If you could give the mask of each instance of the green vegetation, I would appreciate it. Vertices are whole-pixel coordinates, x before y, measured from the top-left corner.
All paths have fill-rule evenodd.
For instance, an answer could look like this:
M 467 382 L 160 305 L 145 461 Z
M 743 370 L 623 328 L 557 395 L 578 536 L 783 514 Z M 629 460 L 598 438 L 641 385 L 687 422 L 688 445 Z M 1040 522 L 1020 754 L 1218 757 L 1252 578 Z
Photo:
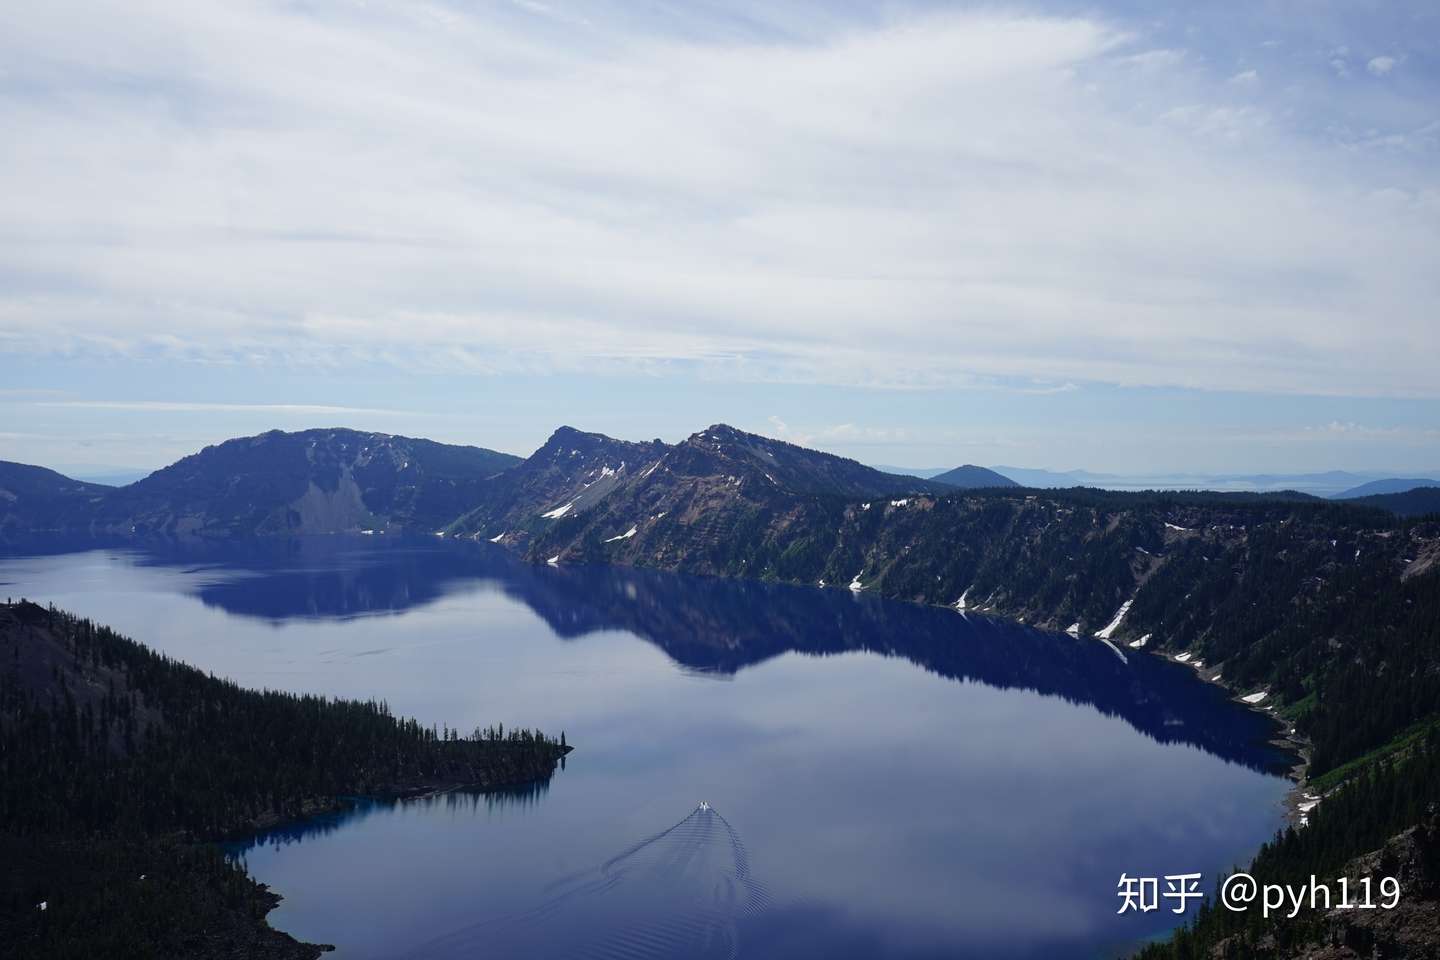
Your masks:
M 467 736 L 393 717 L 385 704 L 246 690 L 169 659 L 88 620 L 25 603 L 0 606 L 0 848 L 0 939 L 22 956 L 207 956 L 239 938 L 259 938 L 287 957 L 294 942 L 257 922 L 272 904 L 265 892 L 204 842 L 337 807 L 342 796 L 404 794 L 459 786 L 500 787 L 548 777 L 568 747 L 531 730 L 480 729 Z
M 1323 882 L 1346 874 L 1346 866 L 1360 856 L 1382 848 L 1389 838 L 1433 816 L 1440 799 L 1440 732 L 1433 728 L 1424 738 L 1413 741 L 1409 750 L 1385 762 L 1373 763 L 1310 812 L 1310 826 L 1285 830 L 1261 849 L 1247 870 L 1261 884 L 1304 885 L 1313 874 Z M 1332 935 L 1323 912 L 1306 909 L 1293 919 L 1264 918 L 1260 910 L 1234 911 L 1207 902 L 1195 919 L 1166 942 L 1148 946 L 1137 955 L 1137 960 L 1207 960 L 1215 956 L 1257 958 L 1302 956 L 1305 948 L 1328 942 Z M 1433 847 L 1436 838 L 1427 832 L 1420 851 L 1423 869 L 1433 872 L 1440 863 L 1440 850 Z M 1401 864 L 1388 862 L 1382 854 L 1380 868 L 1393 876 Z M 1412 889 L 1407 893 L 1412 900 L 1434 895 L 1434 890 Z M 1420 955 L 1379 952 L 1375 956 Z

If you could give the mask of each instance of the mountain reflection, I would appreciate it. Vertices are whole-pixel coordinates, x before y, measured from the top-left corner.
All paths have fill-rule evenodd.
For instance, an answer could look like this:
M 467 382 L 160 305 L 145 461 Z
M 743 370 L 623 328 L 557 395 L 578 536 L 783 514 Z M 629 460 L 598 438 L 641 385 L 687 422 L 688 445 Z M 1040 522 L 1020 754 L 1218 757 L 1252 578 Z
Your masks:
M 138 564 L 180 568 L 193 575 L 190 589 L 202 602 L 231 614 L 277 622 L 308 618 L 342 619 L 399 613 L 456 592 L 493 588 L 526 605 L 561 638 L 579 638 L 597 631 L 624 630 L 656 646 L 686 670 L 723 677 L 789 652 L 820 656 L 858 651 L 901 658 L 944 678 L 1059 697 L 1122 719 L 1158 742 L 1189 744 L 1253 769 L 1275 772 L 1289 765 L 1286 753 L 1266 743 L 1276 730 L 1269 719 L 1227 703 L 1223 691 L 1198 681 L 1191 670 L 1142 653 L 1123 655 L 1103 643 L 945 609 L 854 595 L 844 590 L 696 577 L 623 567 L 532 565 L 486 543 L 332 537 L 289 540 L 151 545 L 134 557 Z

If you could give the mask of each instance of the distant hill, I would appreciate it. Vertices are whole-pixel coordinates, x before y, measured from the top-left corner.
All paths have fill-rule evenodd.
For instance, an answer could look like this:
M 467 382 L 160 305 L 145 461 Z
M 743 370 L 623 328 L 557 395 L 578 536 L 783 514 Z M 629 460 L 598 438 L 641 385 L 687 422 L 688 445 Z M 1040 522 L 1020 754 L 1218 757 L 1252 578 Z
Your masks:
M 936 475 L 930 479 L 936 482 L 959 488 L 1014 487 L 1019 485 L 1013 480 L 995 471 L 983 467 L 967 464 Z
M 1106 486 L 1095 481 L 1099 479 L 1109 479 L 1110 475 L 1093 474 L 1079 470 L 1065 472 L 1000 465 L 989 468 L 993 471 L 1012 480 L 1022 486 L 1039 489 L 1056 488 L 1066 488 L 1080 486 Z
M 1359 484 L 1378 479 L 1378 475 L 1336 471 L 1290 474 L 1218 474 L 1196 473 L 1140 474 L 1101 473 L 1083 470 L 1056 471 L 995 465 L 992 469 L 1024 486 L 1038 489 L 1082 486 L 1121 491 L 1166 490 L 1201 490 L 1238 493 L 1245 492 L 1260 493 L 1294 491 L 1321 497 L 1333 497 Z
M 1354 499 L 1376 495 L 1404 493 L 1419 488 L 1440 487 L 1440 481 L 1424 478 L 1403 479 L 1399 478 L 1388 478 L 1364 483 L 1334 495 L 1334 499 Z
M 1424 486 L 1398 493 L 1380 494 L 1352 499 L 1346 502 L 1362 505 L 1377 507 L 1403 517 L 1423 516 L 1429 514 L 1440 514 L 1440 486 Z
M 82 525 L 114 489 L 102 485 L 75 480 L 43 467 L 0 461 L 0 540 L 8 534 L 37 529 L 45 530 Z
M 476 501 L 481 488 L 490 477 L 519 462 L 517 457 L 490 450 L 346 429 L 318 429 L 292 433 L 273 431 L 208 447 L 125 487 L 113 488 L 71 480 L 46 469 L 16 464 L 0 464 L 0 532 L 8 536 L 59 531 L 101 533 L 224 536 L 285 533 L 327 533 L 401 529 L 434 532 Z

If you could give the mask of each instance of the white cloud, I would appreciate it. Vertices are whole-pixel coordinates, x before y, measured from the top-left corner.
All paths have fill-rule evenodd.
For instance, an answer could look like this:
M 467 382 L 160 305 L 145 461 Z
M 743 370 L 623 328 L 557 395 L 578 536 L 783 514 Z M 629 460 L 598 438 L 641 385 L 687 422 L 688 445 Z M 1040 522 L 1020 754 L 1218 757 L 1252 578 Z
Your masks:
M 0 351 L 332 366 L 361 362 L 461 371 L 686 370 L 705 377 L 912 387 L 1088 381 L 1323 393 L 1440 394 L 1429 359 L 1437 354 L 1434 186 L 1367 170 L 1278 125 L 1262 104 L 1237 104 L 1230 84 L 1196 77 L 1181 52 L 1151 49 L 1111 23 L 989 11 L 867 25 L 832 23 L 758 40 L 729 32 L 701 43 L 605 20 L 576 25 L 528 4 L 464 9 L 380 0 L 360 6 L 196 3 L 153 7 L 61 3 L 0 11 L 0 53 L 14 82 L 0 98 L 0 178 L 8 186 L 0 249 Z M 1374 202 L 1377 187 L 1398 187 L 1404 202 Z
M 1232 75 L 1229 79 L 1229 83 L 1240 85 L 1252 85 L 1258 82 L 1259 76 L 1258 71 L 1254 69 L 1248 69 Z
M 1369 60 L 1366 65 L 1368 71 L 1376 76 L 1383 76 L 1391 72 L 1398 62 L 1395 58 L 1388 56 L 1378 56 Z
M 66 408 L 166 413 L 182 412 L 263 413 L 307 416 L 322 415 L 345 415 L 416 416 L 414 412 L 347 406 L 315 404 L 245 403 L 96 400 L 68 400 L 64 401 L 28 401 L 26 405 L 36 407 Z

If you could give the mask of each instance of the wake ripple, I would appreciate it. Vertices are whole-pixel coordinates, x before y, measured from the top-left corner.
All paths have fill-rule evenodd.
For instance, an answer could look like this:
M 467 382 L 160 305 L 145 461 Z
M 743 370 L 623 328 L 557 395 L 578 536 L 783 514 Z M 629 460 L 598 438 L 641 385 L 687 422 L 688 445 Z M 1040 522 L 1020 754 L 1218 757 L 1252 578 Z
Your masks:
M 663 958 L 734 960 L 740 956 L 742 929 L 772 906 L 771 894 L 751 875 L 749 855 L 742 839 L 723 815 L 703 804 L 679 822 L 631 846 L 594 867 L 556 881 L 547 888 L 547 899 L 530 910 L 466 927 L 421 946 L 410 955 L 415 958 L 494 957 L 563 958 L 578 960 L 659 960 Z

